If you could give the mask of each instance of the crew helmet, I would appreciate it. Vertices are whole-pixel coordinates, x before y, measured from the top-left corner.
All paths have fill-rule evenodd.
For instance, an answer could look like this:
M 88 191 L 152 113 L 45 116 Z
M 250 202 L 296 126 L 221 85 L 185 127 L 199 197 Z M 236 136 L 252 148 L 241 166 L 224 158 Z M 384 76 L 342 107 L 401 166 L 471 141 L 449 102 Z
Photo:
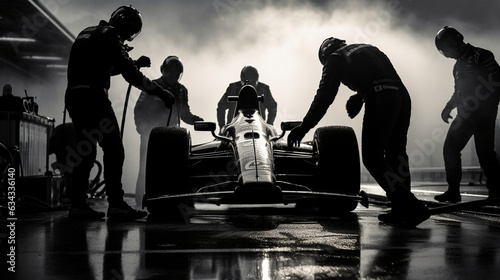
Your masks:
M 259 78 L 259 74 L 256 68 L 252 66 L 244 66 L 241 71 L 240 77 L 241 83 L 245 85 L 247 83 L 253 86 L 257 86 Z
M 130 6 L 121 6 L 113 12 L 109 21 L 109 24 L 117 29 L 119 33 L 123 40 L 131 41 L 139 35 L 142 29 L 142 16 L 134 7 Z
M 445 26 L 439 30 L 435 38 L 435 43 L 436 47 L 440 53 L 447 57 L 456 57 L 458 54 L 458 50 L 461 44 L 463 43 L 464 37 L 457 29 L 451 26 Z
M 179 81 L 182 77 L 183 71 L 183 64 L 179 58 L 179 57 L 172 55 L 173 56 L 169 56 L 165 59 L 160 67 L 160 72 L 161 70 L 162 75 L 173 80 Z
M 332 37 L 325 39 L 320 46 L 318 53 L 318 56 L 321 63 L 323 66 L 326 62 L 328 57 L 344 45 L 346 41 L 338 38 L 337 38 Z

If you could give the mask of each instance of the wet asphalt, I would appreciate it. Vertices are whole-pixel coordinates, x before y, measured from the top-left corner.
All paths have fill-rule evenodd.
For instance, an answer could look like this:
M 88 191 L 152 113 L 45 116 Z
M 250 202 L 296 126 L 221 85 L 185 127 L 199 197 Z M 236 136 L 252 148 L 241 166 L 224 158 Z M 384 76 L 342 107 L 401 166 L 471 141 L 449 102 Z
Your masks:
M 254 205 L 216 206 L 197 203 L 194 208 L 186 208 L 182 219 L 176 220 L 143 219 L 126 222 L 107 220 L 87 222 L 69 220 L 65 208 L 48 211 L 29 211 L 19 214 L 15 223 L 15 272 L 8 271 L 9 248 L 6 242 L 12 230 L 2 234 L 2 258 L 6 258 L 0 279 L 270 279 L 498 279 L 500 275 L 500 216 L 496 207 L 436 215 L 413 229 L 380 223 L 376 217 L 388 208 L 377 186 L 363 185 L 362 189 L 369 193 L 372 203 L 368 209 L 360 205 L 350 214 L 333 217 L 325 215 L 313 208 L 297 208 L 292 205 Z M 432 197 L 446 189 L 443 185 L 418 184 L 411 190 L 430 207 L 435 207 Z M 486 198 L 485 186 L 463 186 L 463 201 Z M 107 202 L 97 199 L 92 201 L 94 208 L 105 211 Z

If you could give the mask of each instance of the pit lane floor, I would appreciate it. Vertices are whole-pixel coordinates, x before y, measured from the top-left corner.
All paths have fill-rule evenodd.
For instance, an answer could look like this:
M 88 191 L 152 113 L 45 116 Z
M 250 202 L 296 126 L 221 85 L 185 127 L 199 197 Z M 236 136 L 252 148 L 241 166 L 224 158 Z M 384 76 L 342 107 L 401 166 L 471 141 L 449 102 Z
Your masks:
M 387 208 L 382 200 L 366 209 L 360 205 L 352 214 L 340 217 L 327 217 L 313 209 L 295 209 L 291 206 L 249 207 L 229 207 L 223 211 L 210 205 L 196 205 L 195 209 L 188 210 L 190 217 L 178 222 L 148 222 L 146 218 L 132 222 L 101 221 L 89 222 L 68 220 L 66 211 L 19 214 L 15 224 L 15 273 L 8 271 L 5 258 L 9 253 L 6 241 L 9 234 L 2 230 L 2 268 L 0 279 L 249 279 L 500 279 L 500 226 L 498 214 L 472 212 L 463 212 L 433 216 L 416 228 L 403 228 L 379 223 L 377 216 Z M 412 189 L 420 199 L 431 202 L 433 196 L 445 190 L 445 185 L 416 184 Z M 463 186 L 462 191 L 467 192 L 463 200 L 484 198 L 486 193 L 484 186 Z M 363 189 L 376 198 L 380 191 L 378 186 L 362 185 Z M 94 208 L 106 211 L 106 203 L 96 199 Z

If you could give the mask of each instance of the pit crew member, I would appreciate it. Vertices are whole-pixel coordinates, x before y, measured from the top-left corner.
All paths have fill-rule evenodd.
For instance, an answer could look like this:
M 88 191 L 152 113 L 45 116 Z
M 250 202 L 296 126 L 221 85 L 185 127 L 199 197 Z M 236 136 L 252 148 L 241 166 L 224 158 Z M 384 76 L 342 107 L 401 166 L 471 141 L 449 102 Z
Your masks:
M 121 74 L 125 80 L 134 86 L 160 98 L 166 106 L 172 106 L 174 99 L 172 94 L 144 76 L 138 67 L 150 65 L 150 59 L 144 56 L 135 61 L 129 57 L 128 52 L 131 48 L 124 44 L 124 40 L 131 41 L 140 33 L 142 26 L 142 16 L 133 6 L 121 6 L 113 12 L 108 22 L 101 20 L 97 26 L 88 27 L 79 33 L 71 48 L 67 73 L 68 82 L 65 97 L 65 104 L 75 127 L 77 153 L 74 157 L 75 164 L 73 173 L 72 202 L 69 212 L 69 217 L 76 219 L 104 219 L 105 213 L 96 211 L 87 204 L 87 193 L 89 185 L 89 176 L 96 157 L 96 142 L 103 150 L 104 177 L 108 204 L 107 219 L 133 220 L 147 216 L 147 212 L 135 210 L 124 201 L 124 193 L 121 181 L 125 154 L 116 116 L 108 96 L 111 75 Z
M 153 127 L 166 126 L 168 121 L 170 126 L 180 126 L 181 120 L 187 124 L 192 125 L 197 121 L 203 121 L 203 118 L 193 114 L 188 103 L 188 91 L 186 87 L 180 83 L 184 68 L 182 61 L 176 56 L 172 55 L 167 57 L 163 62 L 160 68 L 162 76 L 154 81 L 162 87 L 170 91 L 173 95 L 175 99 L 175 103 L 171 109 L 165 108 L 161 99 L 156 96 L 149 95 L 144 91 L 141 93 L 134 109 L 134 118 L 137 130 L 140 135 L 141 142 L 140 145 L 140 158 L 139 173 L 136 185 L 136 202 L 138 206 L 142 205 L 142 199 L 145 189 L 145 169 L 147 150 L 147 144 L 149 139 L 149 135 Z M 171 118 L 169 122 L 169 115 Z
M 362 156 L 364 165 L 373 177 L 386 193 L 392 204 L 392 208 L 390 212 L 379 215 L 379 220 L 386 222 L 414 226 L 429 218 L 429 210 L 410 192 L 410 177 L 408 161 L 408 156 L 406 152 L 407 133 L 410 121 L 411 100 L 408 92 L 388 57 L 376 47 L 368 44 L 346 44 L 344 40 L 331 37 L 324 40 L 319 49 L 319 59 L 323 66 L 322 75 L 315 97 L 301 125 L 291 131 L 288 137 L 288 146 L 298 145 L 307 132 L 312 128 L 316 126 L 336 97 L 339 87 L 341 83 L 357 93 L 348 100 L 346 106 L 349 117 L 354 118 L 360 111 L 364 102 L 365 106 L 362 133 Z
M 456 60 L 453 70 L 453 74 L 455 83 L 454 92 L 441 113 L 442 120 L 447 123 L 452 118 L 450 114 L 453 109 L 457 108 L 457 115 L 451 124 L 444 143 L 443 152 L 448 188 L 445 193 L 435 196 L 436 201 L 461 202 L 460 183 L 462 175 L 461 152 L 472 136 L 474 136 L 476 150 L 480 165 L 487 178 L 486 186 L 489 190 L 489 198 L 500 197 L 500 168 L 494 148 L 495 127 L 499 100 L 500 100 L 500 67 L 496 61 L 492 52 L 464 42 L 464 37 L 455 27 L 445 26 L 436 34 L 435 43 L 438 51 L 446 57 Z
M 233 119 L 235 112 L 235 108 L 234 103 L 226 101 L 228 96 L 238 96 L 240 89 L 246 84 L 252 85 L 257 91 L 258 95 L 264 95 L 264 102 L 260 104 L 260 112 L 262 117 L 268 124 L 273 125 L 277 115 L 277 103 L 271 93 L 270 88 L 266 83 L 259 82 L 259 74 L 257 69 L 252 66 L 246 66 L 242 68 L 240 75 L 240 81 L 231 83 L 229 85 L 225 92 L 219 101 L 217 107 L 217 119 L 220 130 Z M 267 115 L 265 114 L 267 109 Z

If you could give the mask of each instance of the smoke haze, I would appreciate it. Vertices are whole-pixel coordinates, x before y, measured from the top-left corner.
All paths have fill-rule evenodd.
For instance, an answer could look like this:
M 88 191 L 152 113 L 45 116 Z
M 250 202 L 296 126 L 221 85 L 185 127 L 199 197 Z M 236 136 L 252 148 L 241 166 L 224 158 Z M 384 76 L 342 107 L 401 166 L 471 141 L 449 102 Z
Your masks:
M 160 64 L 169 55 L 178 55 L 184 63 L 184 73 L 181 82 L 188 88 L 191 111 L 209 121 L 216 121 L 216 105 L 229 83 L 239 80 L 240 69 L 246 65 L 253 65 L 259 70 L 261 82 L 268 84 L 278 104 L 278 114 L 275 125 L 285 120 L 301 120 L 307 111 L 316 91 L 321 75 L 321 66 L 317 57 L 318 45 L 326 38 L 332 36 L 344 39 L 349 43 L 362 42 L 375 45 L 389 56 L 412 96 L 413 107 L 408 146 L 412 167 L 442 166 L 442 143 L 448 127 L 440 118 L 441 111 L 453 91 L 452 69 L 454 61 L 440 56 L 434 45 L 434 35 L 443 25 L 453 25 L 464 33 L 466 41 L 500 54 L 500 47 L 498 34 L 500 1 L 439 1 L 435 2 L 403 0 L 359 1 L 306 1 L 236 0 L 144 1 L 49 0 L 43 1 L 59 20 L 75 35 L 88 26 L 97 24 L 101 19 L 108 20 L 110 15 L 118 6 L 131 4 L 141 12 L 144 22 L 143 32 L 131 44 L 135 48 L 130 54 L 134 59 L 144 54 L 152 59 L 152 66 L 142 71 L 152 79 L 160 77 Z M 133 108 L 140 92 L 134 88 L 130 98 L 125 129 L 126 158 L 124 184 L 126 192 L 134 192 L 138 167 L 139 139 L 133 120 Z M 352 120 L 347 117 L 345 103 L 352 92 L 342 85 L 337 97 L 319 126 L 337 124 L 352 126 L 361 138 L 361 115 Z M 127 85 L 121 76 L 112 79 L 111 98 L 120 121 Z M 192 131 L 189 126 L 183 125 L 191 130 L 193 144 L 211 140 L 211 135 Z M 312 132 L 305 137 L 312 140 Z

